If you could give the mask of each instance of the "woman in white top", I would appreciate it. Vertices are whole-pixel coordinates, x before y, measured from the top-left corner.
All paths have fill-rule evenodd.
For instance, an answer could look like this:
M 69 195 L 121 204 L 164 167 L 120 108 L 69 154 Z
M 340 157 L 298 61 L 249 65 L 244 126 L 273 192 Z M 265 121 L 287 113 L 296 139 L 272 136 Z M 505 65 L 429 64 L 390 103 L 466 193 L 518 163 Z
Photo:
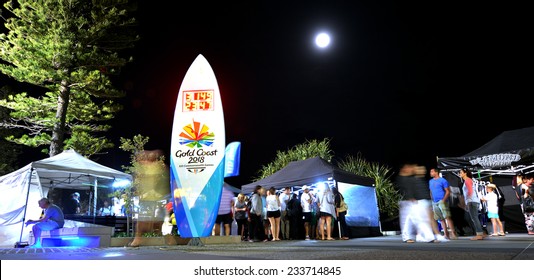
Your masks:
M 280 206 L 281 204 L 278 195 L 276 195 L 276 189 L 273 187 L 271 187 L 268 192 L 266 199 L 267 209 L 267 216 L 271 226 L 271 232 L 273 237 L 272 241 L 279 241 L 280 225 L 280 219 L 281 215 Z
M 335 217 L 335 199 L 332 191 L 329 186 L 325 186 L 323 191 L 319 196 L 318 194 L 319 199 L 318 203 L 320 214 L 319 213 L 320 219 L 318 225 L 320 234 L 322 240 L 325 240 L 324 231 L 324 226 L 326 222 L 326 231 L 327 235 L 326 240 L 335 240 L 331 237 L 332 227 L 332 217 Z

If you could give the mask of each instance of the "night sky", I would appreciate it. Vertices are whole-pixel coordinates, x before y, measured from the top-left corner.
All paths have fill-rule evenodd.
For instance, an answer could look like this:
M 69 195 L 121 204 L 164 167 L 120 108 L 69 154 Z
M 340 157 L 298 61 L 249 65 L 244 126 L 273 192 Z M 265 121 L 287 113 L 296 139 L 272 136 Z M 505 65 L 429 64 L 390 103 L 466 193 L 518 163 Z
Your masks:
M 229 183 L 238 187 L 249 182 L 259 169 L 274 159 L 278 150 L 284 151 L 307 140 L 330 138 L 336 161 L 359 153 L 370 162 L 377 162 L 395 169 L 407 158 L 429 166 L 436 163 L 436 157 L 461 156 L 479 147 L 503 131 L 532 126 L 532 58 L 527 21 L 526 8 L 509 3 L 458 3 L 426 1 L 288 1 L 178 1 L 167 7 L 168 2 L 140 1 L 138 20 L 141 39 L 132 52 L 135 61 L 122 69 L 120 87 L 126 91 L 125 109 L 115 121 L 110 135 L 116 138 L 140 134 L 151 137 L 146 149 L 163 149 L 169 155 L 173 115 L 179 88 L 186 72 L 196 57 L 202 53 L 215 71 L 221 92 L 226 124 L 226 142 L 241 141 L 241 176 L 226 179 Z M 97 161 L 118 168 L 129 162 L 123 151 L 112 151 Z M 314 36 L 321 31 L 329 32 L 332 38 L 330 48 L 318 49 L 314 43 Z
M 436 163 L 436 157 L 461 156 L 479 147 L 503 131 L 532 126 L 531 109 L 522 106 L 531 101 L 532 86 L 529 68 L 532 56 L 527 50 L 526 18 L 522 7 L 440 3 L 387 1 L 308 1 L 298 4 L 281 1 L 243 1 L 239 3 L 218 2 L 176 3 L 173 9 L 145 2 L 140 5 L 139 19 L 141 40 L 134 52 L 134 62 L 123 69 L 124 85 L 128 95 L 125 111 L 114 129 L 123 137 L 139 134 L 151 137 L 147 148 L 161 148 L 169 152 L 173 117 L 177 94 L 185 73 L 198 54 L 204 55 L 214 70 L 221 91 L 226 123 L 226 142 L 238 141 L 242 142 L 241 175 L 226 180 L 237 186 L 250 182 L 256 171 L 274 159 L 278 150 L 284 151 L 307 140 L 330 138 L 336 161 L 359 153 L 370 162 L 377 162 L 395 169 L 407 158 L 429 166 Z M 314 45 L 314 36 L 321 31 L 330 33 L 332 40 L 330 47 L 321 50 Z

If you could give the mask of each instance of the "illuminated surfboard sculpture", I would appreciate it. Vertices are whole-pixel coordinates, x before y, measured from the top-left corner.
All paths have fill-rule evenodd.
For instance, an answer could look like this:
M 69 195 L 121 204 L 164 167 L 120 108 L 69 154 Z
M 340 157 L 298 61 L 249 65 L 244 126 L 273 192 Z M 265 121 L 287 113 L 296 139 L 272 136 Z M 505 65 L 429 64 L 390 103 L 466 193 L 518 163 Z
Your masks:
M 217 216 L 224 181 L 225 165 L 225 130 L 223 110 L 219 89 L 214 72 L 204 56 L 198 55 L 189 68 L 182 82 L 178 95 L 174 116 L 172 132 L 170 165 L 171 175 L 171 191 L 173 195 L 173 205 L 180 237 L 205 237 L 210 236 Z

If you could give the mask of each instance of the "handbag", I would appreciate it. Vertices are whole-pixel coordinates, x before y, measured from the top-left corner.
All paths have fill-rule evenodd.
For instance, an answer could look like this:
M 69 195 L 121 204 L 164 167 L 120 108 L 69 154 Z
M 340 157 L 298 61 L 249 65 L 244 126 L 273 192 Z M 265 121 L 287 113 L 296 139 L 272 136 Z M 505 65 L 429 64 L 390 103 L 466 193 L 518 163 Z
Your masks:
M 340 206 L 337 208 L 338 212 L 344 212 L 348 210 L 348 206 L 345 202 L 343 197 L 342 197 L 340 202 Z
M 523 202 L 523 206 L 524 212 L 534 212 L 534 199 L 530 195 L 526 197 Z

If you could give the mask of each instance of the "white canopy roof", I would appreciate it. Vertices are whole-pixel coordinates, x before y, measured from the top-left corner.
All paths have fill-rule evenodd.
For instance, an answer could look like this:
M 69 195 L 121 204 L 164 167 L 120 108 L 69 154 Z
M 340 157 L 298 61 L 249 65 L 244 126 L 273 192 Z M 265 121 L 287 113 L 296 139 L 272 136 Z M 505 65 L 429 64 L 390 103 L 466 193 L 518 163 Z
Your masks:
M 84 157 L 72 149 L 63 152 L 55 156 L 36 161 L 31 163 L 31 168 L 38 174 L 42 187 L 55 188 L 84 189 L 88 189 L 94 186 L 95 179 L 98 179 L 98 187 L 104 187 L 116 182 L 123 181 L 132 182 L 132 175 L 104 166 Z

